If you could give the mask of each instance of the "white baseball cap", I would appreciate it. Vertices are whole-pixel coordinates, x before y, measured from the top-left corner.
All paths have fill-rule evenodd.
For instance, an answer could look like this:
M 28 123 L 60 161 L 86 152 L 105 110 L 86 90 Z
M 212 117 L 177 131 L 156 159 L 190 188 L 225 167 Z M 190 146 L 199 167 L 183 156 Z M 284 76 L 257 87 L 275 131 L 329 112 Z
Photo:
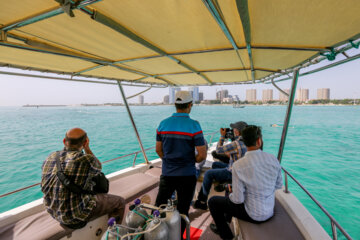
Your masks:
M 177 93 L 176 91 L 175 98 L 175 102 L 176 104 L 180 104 L 189 103 L 193 101 L 193 99 L 189 91 L 178 91 Z

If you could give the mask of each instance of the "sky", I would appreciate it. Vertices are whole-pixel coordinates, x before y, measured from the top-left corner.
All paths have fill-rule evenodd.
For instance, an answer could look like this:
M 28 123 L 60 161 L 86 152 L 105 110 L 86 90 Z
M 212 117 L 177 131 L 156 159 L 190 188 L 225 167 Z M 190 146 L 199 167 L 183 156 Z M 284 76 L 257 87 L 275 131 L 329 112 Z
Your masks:
M 37 105 L 70 105 L 85 104 L 120 103 L 122 100 L 119 89 L 116 85 L 110 85 L 64 81 L 23 77 L 18 77 L 0 74 L 0 106 L 20 106 L 28 104 Z M 360 99 L 360 59 L 358 59 L 339 66 L 306 76 L 300 77 L 298 83 L 298 88 L 309 88 L 309 98 L 315 100 L 318 88 L 330 88 L 330 99 L 356 98 Z M 245 100 L 246 89 L 257 89 L 257 98 L 261 99 L 262 89 L 273 89 L 273 95 L 274 99 L 278 99 L 279 95 L 279 91 L 270 84 L 244 84 L 246 85 L 200 86 L 199 91 L 204 93 L 204 99 L 216 99 L 216 91 L 223 89 L 227 89 L 230 95 L 238 95 L 241 100 Z M 158 103 L 163 101 L 163 97 L 169 93 L 169 88 L 153 88 L 144 94 L 145 103 Z M 132 87 L 126 87 L 125 85 L 124 89 L 127 96 L 132 95 L 144 90 L 146 88 Z M 0 71 L 7 71 L 27 73 L 32 73 L 41 75 L 41 73 L 17 70 L 8 68 L 0 68 Z M 283 89 L 290 88 L 291 80 L 279 82 L 278 86 Z M 138 97 L 129 100 L 130 103 L 138 103 Z M 359 54 L 360 49 L 352 51 L 350 55 Z M 328 60 L 316 65 L 319 66 L 329 64 Z M 344 56 L 338 55 L 336 61 L 344 59 Z M 187 90 L 187 87 L 183 87 L 182 90 Z M 301 69 L 300 73 L 305 71 Z M 60 75 L 53 76 L 64 77 Z M 312 69 L 308 68 L 306 71 Z

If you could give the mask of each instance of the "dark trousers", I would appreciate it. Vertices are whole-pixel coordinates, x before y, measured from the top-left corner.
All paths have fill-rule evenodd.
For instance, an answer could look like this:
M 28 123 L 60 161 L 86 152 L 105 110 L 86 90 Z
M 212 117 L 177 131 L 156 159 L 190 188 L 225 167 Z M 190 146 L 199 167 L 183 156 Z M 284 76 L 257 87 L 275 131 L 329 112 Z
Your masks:
M 195 176 L 163 176 L 163 174 L 160 178 L 159 191 L 157 196 L 155 206 L 159 206 L 162 204 L 166 204 L 168 199 L 170 199 L 174 191 L 176 190 L 178 199 L 178 203 L 177 208 L 180 214 L 184 214 L 188 216 L 188 213 L 193 196 L 197 180 Z M 186 227 L 186 222 L 181 218 L 181 233 L 182 235 Z
M 125 208 L 125 203 L 126 205 L 124 198 L 123 198 L 119 196 L 110 194 L 104 194 L 106 193 L 102 194 L 96 194 L 95 198 L 96 200 L 96 206 L 92 213 L 90 217 L 90 219 L 94 219 L 103 215 L 108 214 L 109 217 L 115 217 L 116 221 L 116 222 L 120 224 L 123 217 Z
M 236 204 L 231 201 L 228 197 L 214 196 L 208 202 L 210 212 L 219 232 L 221 238 L 226 239 L 231 239 L 234 237 L 232 233 L 228 223 L 230 223 L 233 216 L 239 219 L 253 223 L 261 223 L 265 221 L 256 221 L 251 218 L 246 212 L 244 204 Z
M 103 193 L 104 194 L 96 194 L 95 196 L 96 206 L 92 211 L 88 217 L 86 221 L 71 225 L 62 225 L 68 228 L 75 229 L 79 229 L 85 226 L 88 222 L 93 220 L 106 214 L 108 214 L 108 217 L 115 217 L 117 223 L 121 223 L 124 214 L 125 206 L 125 201 L 122 197 L 115 195 Z
M 220 161 L 228 164 L 230 159 L 227 155 L 223 154 L 220 154 L 216 153 L 215 149 L 214 151 L 211 152 L 212 156 L 217 159 L 220 160 Z

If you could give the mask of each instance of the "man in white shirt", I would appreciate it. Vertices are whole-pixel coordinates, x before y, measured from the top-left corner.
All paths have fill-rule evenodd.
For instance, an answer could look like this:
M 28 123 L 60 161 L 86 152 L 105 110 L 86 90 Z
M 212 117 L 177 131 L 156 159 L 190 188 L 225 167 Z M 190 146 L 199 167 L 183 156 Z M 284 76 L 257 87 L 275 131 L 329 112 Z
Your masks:
M 232 193 L 227 197 L 216 196 L 211 198 L 208 203 L 210 211 L 215 223 L 210 225 L 211 230 L 220 235 L 224 239 L 232 239 L 233 235 L 227 222 L 231 222 L 231 217 L 235 217 L 253 223 L 260 223 L 268 220 L 273 216 L 275 200 L 275 190 L 282 188 L 282 182 L 281 167 L 276 157 L 271 154 L 266 153 L 261 150 L 263 143 L 262 139 L 261 128 L 253 125 L 246 128 L 242 131 L 243 141 L 247 147 L 247 151 L 244 157 L 233 164 L 232 175 Z

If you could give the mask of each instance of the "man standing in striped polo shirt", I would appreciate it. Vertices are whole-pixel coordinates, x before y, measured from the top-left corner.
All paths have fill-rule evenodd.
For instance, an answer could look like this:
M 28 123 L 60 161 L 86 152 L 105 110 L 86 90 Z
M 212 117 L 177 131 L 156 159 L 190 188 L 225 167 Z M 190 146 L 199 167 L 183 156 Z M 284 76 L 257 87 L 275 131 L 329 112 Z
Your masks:
M 163 120 L 157 129 L 156 144 L 156 152 L 162 160 L 162 173 L 160 180 L 159 190 L 156 201 L 156 207 L 162 204 L 166 204 L 168 199 L 169 200 L 176 189 L 178 200 L 177 210 L 182 214 L 188 215 L 189 210 L 196 184 L 196 173 L 195 162 L 202 162 L 206 157 L 206 148 L 202 130 L 198 121 L 192 120 L 189 116 L 192 106 L 192 97 L 188 91 L 178 91 L 175 96 L 175 102 L 176 112 L 170 117 Z M 184 220 L 181 221 L 181 234 L 183 234 L 186 226 Z M 195 148 L 199 154 L 195 156 Z

